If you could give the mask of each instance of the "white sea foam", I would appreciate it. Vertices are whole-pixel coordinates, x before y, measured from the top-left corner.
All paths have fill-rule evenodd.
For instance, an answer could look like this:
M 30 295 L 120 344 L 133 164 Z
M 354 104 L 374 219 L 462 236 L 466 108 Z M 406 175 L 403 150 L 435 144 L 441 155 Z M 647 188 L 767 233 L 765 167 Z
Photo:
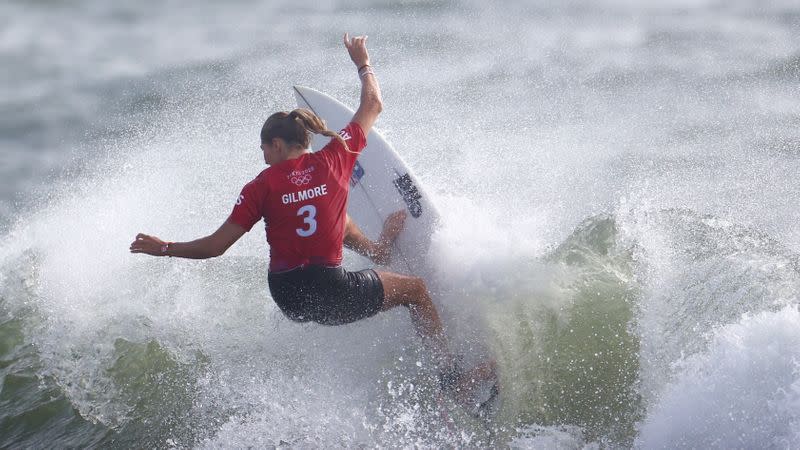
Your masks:
M 792 448 L 800 445 L 800 333 L 800 313 L 796 306 L 788 306 L 777 311 L 746 315 L 739 322 L 716 329 L 710 336 L 707 350 L 676 362 L 675 380 L 666 385 L 649 411 L 637 439 L 637 446 L 644 448 L 753 448 L 765 447 Z

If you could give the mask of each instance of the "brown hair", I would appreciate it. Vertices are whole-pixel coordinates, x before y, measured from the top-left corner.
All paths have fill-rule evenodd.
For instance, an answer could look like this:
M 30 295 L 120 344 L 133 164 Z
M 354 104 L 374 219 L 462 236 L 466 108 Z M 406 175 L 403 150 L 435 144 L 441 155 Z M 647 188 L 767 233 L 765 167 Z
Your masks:
M 310 110 L 303 108 L 298 108 L 288 113 L 284 112 L 277 112 L 268 117 L 261 130 L 260 137 L 262 143 L 268 142 L 275 138 L 280 138 L 290 145 L 298 144 L 305 148 L 309 147 L 311 140 L 311 133 L 320 134 L 336 139 L 349 151 L 347 144 L 343 138 L 337 133 L 327 129 L 325 122 Z

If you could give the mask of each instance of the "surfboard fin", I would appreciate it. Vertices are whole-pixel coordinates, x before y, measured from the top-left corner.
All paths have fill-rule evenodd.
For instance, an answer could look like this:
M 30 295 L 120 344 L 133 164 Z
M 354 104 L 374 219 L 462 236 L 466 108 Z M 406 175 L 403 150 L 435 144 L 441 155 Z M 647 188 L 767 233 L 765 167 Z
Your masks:
M 439 379 L 442 392 L 454 399 L 467 412 L 474 417 L 484 419 L 492 416 L 496 411 L 499 402 L 500 394 L 499 380 L 497 376 L 494 361 L 489 361 L 475 367 L 468 371 L 460 370 L 460 359 L 449 368 L 440 372 Z
M 474 415 L 479 418 L 485 419 L 494 415 L 499 406 L 500 390 L 499 384 L 496 380 L 490 388 L 487 398 L 478 404 Z

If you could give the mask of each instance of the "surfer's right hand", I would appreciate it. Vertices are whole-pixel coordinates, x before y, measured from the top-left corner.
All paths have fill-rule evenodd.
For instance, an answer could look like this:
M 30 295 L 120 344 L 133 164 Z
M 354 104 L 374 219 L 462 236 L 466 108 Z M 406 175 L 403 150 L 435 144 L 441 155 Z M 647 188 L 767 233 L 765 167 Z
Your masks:
M 129 249 L 131 253 L 143 253 L 155 256 L 164 256 L 162 249 L 166 242 L 154 236 L 147 235 L 142 233 L 139 233 L 131 244 Z
M 366 46 L 366 42 L 367 36 L 355 36 L 351 38 L 347 32 L 344 35 L 344 44 L 347 49 L 352 61 L 354 62 L 357 68 L 360 68 L 370 64 L 369 57 Z

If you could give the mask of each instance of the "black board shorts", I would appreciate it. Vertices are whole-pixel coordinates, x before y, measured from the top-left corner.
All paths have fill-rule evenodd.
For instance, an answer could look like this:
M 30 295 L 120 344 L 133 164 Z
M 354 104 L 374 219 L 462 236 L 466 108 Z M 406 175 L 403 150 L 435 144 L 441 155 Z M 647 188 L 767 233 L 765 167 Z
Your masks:
M 384 299 L 384 291 L 382 283 L 376 272 L 370 269 L 350 272 L 341 267 L 328 267 L 313 265 L 285 272 L 269 273 L 268 278 L 270 292 L 274 300 L 283 313 L 292 320 L 299 322 L 311 321 L 325 325 L 339 325 L 354 322 L 377 314 L 381 309 Z

